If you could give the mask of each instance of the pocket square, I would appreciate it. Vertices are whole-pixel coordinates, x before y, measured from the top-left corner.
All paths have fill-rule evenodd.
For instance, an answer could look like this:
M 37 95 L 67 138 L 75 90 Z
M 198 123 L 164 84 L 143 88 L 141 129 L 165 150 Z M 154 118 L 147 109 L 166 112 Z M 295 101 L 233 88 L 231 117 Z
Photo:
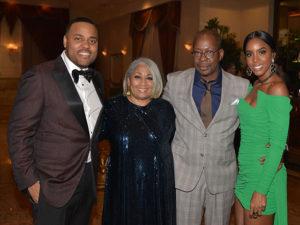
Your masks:
M 239 99 L 237 98 L 230 104 L 233 105 L 238 105 L 239 101 Z

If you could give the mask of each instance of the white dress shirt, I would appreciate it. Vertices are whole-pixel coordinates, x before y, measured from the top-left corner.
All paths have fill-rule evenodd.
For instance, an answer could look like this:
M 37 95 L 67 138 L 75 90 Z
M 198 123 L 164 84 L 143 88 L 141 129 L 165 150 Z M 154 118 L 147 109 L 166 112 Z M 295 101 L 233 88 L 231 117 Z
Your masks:
M 92 137 L 95 125 L 97 121 L 101 108 L 103 107 L 94 86 L 93 82 L 88 82 L 85 78 L 85 77 L 80 75 L 77 84 L 74 81 L 72 74 L 72 71 L 75 69 L 80 70 L 82 69 L 77 66 L 69 59 L 65 53 L 65 50 L 61 55 L 62 58 L 66 66 L 70 76 L 73 81 L 77 91 L 82 101 L 85 114 L 89 130 L 90 139 Z M 91 151 L 89 150 L 88 158 L 86 162 L 91 162 Z M 84 68 L 82 70 L 86 70 L 89 68 Z

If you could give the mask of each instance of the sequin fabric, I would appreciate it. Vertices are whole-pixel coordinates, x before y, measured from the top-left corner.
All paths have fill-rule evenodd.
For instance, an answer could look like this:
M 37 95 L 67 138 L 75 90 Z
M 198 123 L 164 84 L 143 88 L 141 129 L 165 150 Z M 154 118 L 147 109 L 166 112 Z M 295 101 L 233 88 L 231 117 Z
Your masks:
M 110 139 L 111 147 L 111 151 L 108 163 L 102 222 L 103 225 L 176 225 L 176 207 L 173 156 L 171 150 L 171 143 L 175 130 L 175 114 L 173 108 L 170 103 L 162 99 L 153 99 L 148 105 L 143 107 L 135 105 L 128 101 L 126 97 L 119 95 L 106 101 L 104 108 L 104 115 L 101 139 Z

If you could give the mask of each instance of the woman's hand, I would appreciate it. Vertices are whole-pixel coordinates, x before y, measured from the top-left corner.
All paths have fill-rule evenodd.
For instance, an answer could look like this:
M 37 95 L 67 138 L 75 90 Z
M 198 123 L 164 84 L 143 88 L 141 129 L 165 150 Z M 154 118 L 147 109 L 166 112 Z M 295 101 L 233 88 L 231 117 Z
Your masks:
M 267 200 L 265 195 L 263 195 L 257 192 L 254 192 L 251 199 L 250 206 L 250 216 L 253 216 L 251 217 L 256 218 L 257 216 L 261 216 L 261 212 L 265 210 Z
M 277 170 L 277 172 L 282 168 L 283 164 L 284 156 L 282 155 L 281 161 Z M 264 165 L 264 163 L 266 159 L 265 155 L 264 157 L 260 158 L 259 161 L 260 159 L 260 164 L 263 165 Z M 266 146 L 268 148 L 270 148 L 271 145 L 269 144 L 271 143 L 267 143 Z
M 282 168 L 283 164 L 283 157 L 282 155 L 281 161 L 277 170 L 277 172 Z M 259 161 L 260 159 L 260 164 L 263 165 L 264 165 L 264 163 L 266 159 L 265 155 L 264 157 L 260 158 Z

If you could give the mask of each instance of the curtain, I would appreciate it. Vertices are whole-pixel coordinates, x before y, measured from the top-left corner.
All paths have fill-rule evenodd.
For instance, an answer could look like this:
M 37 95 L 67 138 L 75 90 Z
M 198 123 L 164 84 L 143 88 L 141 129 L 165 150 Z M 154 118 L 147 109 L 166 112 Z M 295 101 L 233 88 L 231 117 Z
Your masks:
M 18 18 L 22 21 L 23 27 L 30 36 L 45 58 L 49 60 L 57 57 L 59 53 L 63 50 L 63 36 L 65 32 L 65 29 L 69 20 L 69 10 L 64 8 L 55 8 L 43 6 L 22 5 L 22 4 L 0 2 L 0 19 L 4 17 L 6 18 L 11 34 Z M 27 43 L 28 38 L 25 38 L 23 43 L 24 47 L 23 52 L 24 57 L 29 57 L 26 53 L 26 47 L 31 43 Z
M 159 40 L 159 28 L 151 23 L 149 23 L 147 30 L 146 28 L 145 36 L 143 44 L 143 46 L 141 54 L 142 56 L 150 58 L 155 61 L 161 73 L 161 75 L 163 79 L 163 83 L 165 83 L 163 70 L 162 59 L 161 51 L 159 45 L 160 47 Z
M 131 17 L 131 34 L 133 43 L 132 48 L 133 60 L 141 56 L 142 50 L 144 44 L 145 34 L 150 22 L 158 28 L 159 38 L 159 43 L 162 61 L 163 67 L 163 73 L 167 74 L 173 71 L 174 67 L 175 52 L 176 44 L 176 40 L 177 32 L 180 26 L 180 8 L 181 4 L 180 1 L 172 1 L 149 9 L 133 13 Z

